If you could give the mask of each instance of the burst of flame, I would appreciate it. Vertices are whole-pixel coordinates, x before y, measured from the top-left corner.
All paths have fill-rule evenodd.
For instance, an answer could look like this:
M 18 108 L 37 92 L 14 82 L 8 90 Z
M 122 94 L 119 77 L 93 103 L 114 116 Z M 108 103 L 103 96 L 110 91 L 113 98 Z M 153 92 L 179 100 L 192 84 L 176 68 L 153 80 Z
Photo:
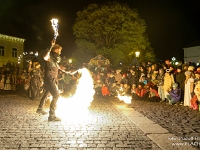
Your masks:
M 70 121 L 68 120 L 75 121 L 79 121 L 82 119 L 84 119 L 84 116 L 88 114 L 88 108 L 93 100 L 93 97 L 95 93 L 93 86 L 93 80 L 91 75 L 90 74 L 89 70 L 88 70 L 86 68 L 80 69 L 77 71 L 82 74 L 78 82 L 75 94 L 70 97 L 67 98 L 61 97 L 58 99 L 57 106 L 56 114 L 64 120 Z

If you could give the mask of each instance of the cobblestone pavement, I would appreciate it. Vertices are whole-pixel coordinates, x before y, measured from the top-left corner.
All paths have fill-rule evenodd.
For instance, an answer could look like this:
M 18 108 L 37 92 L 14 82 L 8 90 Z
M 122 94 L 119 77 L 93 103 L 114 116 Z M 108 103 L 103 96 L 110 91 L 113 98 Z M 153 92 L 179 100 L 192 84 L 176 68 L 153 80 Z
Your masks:
M 148 118 L 161 126 L 169 131 L 169 133 L 172 133 L 177 136 L 184 141 L 189 142 L 193 142 L 193 146 L 199 149 L 200 149 L 200 111 L 196 110 L 196 111 L 188 107 L 181 105 L 170 105 L 163 102 L 149 102 L 145 101 L 135 100 L 131 106 L 132 108 Z
M 157 150 L 162 149 L 156 144 L 138 127 L 123 113 L 109 100 L 95 99 L 90 106 L 88 116 L 80 122 L 67 121 L 63 122 L 48 122 L 47 119 L 48 115 L 43 116 L 39 115 L 35 112 L 39 103 L 39 100 L 34 101 L 30 100 L 23 94 L 19 95 L 13 94 L 8 94 L 4 95 L 0 95 L 0 150 L 10 149 L 15 150 L 40 150 L 62 150 L 66 149 L 73 150 L 119 150 L 126 149 L 128 150 L 153 149 Z

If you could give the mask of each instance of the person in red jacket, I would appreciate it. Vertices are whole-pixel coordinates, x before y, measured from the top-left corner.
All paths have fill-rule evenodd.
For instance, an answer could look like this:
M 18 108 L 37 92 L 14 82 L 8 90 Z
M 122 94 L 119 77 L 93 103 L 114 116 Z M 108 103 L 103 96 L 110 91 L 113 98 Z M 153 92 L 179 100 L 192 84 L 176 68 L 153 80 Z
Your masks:
M 136 87 L 136 91 L 137 99 L 141 100 L 145 100 L 146 98 L 146 91 L 144 87 L 143 88 L 142 84 L 139 83 L 137 89 Z
M 105 98 L 106 99 L 109 95 L 110 92 L 109 91 L 108 86 L 104 83 L 102 86 L 102 98 Z

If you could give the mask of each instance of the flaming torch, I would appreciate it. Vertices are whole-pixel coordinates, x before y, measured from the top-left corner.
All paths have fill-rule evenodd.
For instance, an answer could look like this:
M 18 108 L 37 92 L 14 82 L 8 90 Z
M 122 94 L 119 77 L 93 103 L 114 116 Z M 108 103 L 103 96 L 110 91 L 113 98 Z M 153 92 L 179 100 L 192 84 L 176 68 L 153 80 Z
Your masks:
M 54 19 L 49 20 L 51 21 L 54 32 L 54 38 L 53 38 L 55 41 L 58 35 L 58 31 L 59 25 L 58 24 L 58 20 L 53 18 Z

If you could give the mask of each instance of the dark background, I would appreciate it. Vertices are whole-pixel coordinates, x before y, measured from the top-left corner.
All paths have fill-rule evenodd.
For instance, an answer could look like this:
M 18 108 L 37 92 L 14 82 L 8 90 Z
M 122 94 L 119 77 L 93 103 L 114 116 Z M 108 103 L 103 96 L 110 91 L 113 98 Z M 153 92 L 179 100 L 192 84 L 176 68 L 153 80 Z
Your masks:
M 57 43 L 63 46 L 62 55 L 69 57 L 72 52 L 76 49 L 75 44 L 75 38 L 72 29 L 76 16 L 76 12 L 81 11 L 89 4 L 95 3 L 104 4 L 107 0 L 59 0 L 55 1 L 49 0 L 34 0 L 33 2 L 26 0 L 5 0 L 7 1 L 0 0 L 0 23 L 8 22 L 15 26 L 17 29 L 26 40 L 25 45 L 25 51 L 35 51 L 43 49 L 49 46 L 50 42 L 53 37 L 53 32 L 50 20 L 56 17 L 59 21 L 59 36 L 57 39 Z M 200 38 L 200 0 L 119 0 L 116 2 L 125 3 L 130 6 L 128 7 L 138 9 L 141 18 L 145 20 L 147 25 L 147 34 L 152 47 L 153 47 L 157 58 L 163 60 L 175 57 L 180 60 L 183 60 L 183 48 L 187 46 Z

